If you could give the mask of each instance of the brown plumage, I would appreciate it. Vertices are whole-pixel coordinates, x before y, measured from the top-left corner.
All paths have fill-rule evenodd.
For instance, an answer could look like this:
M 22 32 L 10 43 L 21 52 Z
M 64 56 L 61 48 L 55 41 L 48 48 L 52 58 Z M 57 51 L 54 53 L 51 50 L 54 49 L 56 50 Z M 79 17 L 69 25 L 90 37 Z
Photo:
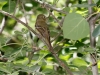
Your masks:
M 35 25 L 35 27 L 44 40 L 44 42 L 45 42 L 48 47 L 49 45 L 49 49 L 51 47 L 50 38 L 49 30 L 46 22 L 46 18 L 45 15 L 41 14 L 40 13 L 37 17 Z

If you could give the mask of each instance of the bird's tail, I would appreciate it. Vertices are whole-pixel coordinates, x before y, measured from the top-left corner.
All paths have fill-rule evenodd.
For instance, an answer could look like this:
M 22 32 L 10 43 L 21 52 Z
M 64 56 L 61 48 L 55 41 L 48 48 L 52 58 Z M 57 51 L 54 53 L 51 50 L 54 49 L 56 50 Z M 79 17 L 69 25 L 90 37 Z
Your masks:
M 50 40 L 44 39 L 44 41 L 50 52 L 51 51 L 53 54 L 53 48 L 51 44 Z

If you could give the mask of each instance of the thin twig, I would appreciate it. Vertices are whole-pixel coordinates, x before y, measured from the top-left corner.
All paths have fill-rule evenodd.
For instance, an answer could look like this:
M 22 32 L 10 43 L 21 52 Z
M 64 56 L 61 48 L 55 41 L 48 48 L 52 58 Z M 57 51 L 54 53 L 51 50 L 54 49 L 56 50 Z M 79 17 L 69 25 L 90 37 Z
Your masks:
M 15 15 L 16 11 L 17 7 L 18 9 L 19 0 L 15 1 L 17 2 L 16 5 L 13 15 Z
M 54 48 L 58 46 L 58 44 L 66 42 L 65 41 L 65 39 L 63 39 L 58 43 L 56 44 Z
M 22 1 L 20 1 L 20 3 L 22 7 L 23 13 L 24 11 L 24 16 L 26 24 L 28 24 L 27 20 L 26 15 L 25 9 Z
M 66 73 L 67 71 L 69 75 L 73 75 L 71 71 L 67 65 L 60 59 L 59 58 L 55 52 L 53 51 L 55 51 L 51 45 L 49 44 L 48 46 L 48 43 L 44 40 L 46 39 L 41 39 L 46 45 L 47 46 L 49 51 L 51 52 L 54 57 L 58 62 L 61 67 L 65 69 Z
M 50 14 L 55 20 L 58 24 L 61 29 L 62 24 L 61 26 L 60 23 L 58 19 L 51 13 L 53 12 L 49 12 Z
M 66 71 L 66 73 L 67 71 L 69 75 L 73 75 L 71 71 L 67 65 L 61 60 L 59 58 L 56 53 L 52 53 L 51 51 L 54 51 L 53 48 L 49 48 L 49 50 L 59 63 L 59 65 L 65 69 Z
M 62 17 L 62 20 L 60 22 L 61 28 L 63 25 L 63 24 L 65 17 Z
M 93 17 L 95 15 L 99 13 L 96 12 L 94 13 L 89 15 L 86 19 L 88 22 L 89 20 L 89 19 Z
M 68 13 L 64 11 L 60 8 L 56 8 L 53 6 L 43 2 L 44 1 L 34 0 L 35 1 L 44 6 L 44 4 L 46 8 L 51 8 L 49 9 L 54 10 L 61 13 L 66 14 Z
M 2 57 L 0 57 L 0 61 L 3 62 L 7 62 L 8 60 L 8 58 Z
M 55 52 L 58 53 L 64 45 L 65 39 L 63 39 L 57 44 L 56 45 L 54 48 L 56 48 L 60 43 L 64 43 L 62 45 L 58 50 L 58 51 Z
M 54 38 L 54 39 L 50 41 L 52 42 L 58 38 L 62 33 L 62 31 L 60 31 Z
M 3 17 L 0 29 L 0 34 L 2 34 L 2 30 L 3 31 L 6 24 L 5 23 L 5 17 Z

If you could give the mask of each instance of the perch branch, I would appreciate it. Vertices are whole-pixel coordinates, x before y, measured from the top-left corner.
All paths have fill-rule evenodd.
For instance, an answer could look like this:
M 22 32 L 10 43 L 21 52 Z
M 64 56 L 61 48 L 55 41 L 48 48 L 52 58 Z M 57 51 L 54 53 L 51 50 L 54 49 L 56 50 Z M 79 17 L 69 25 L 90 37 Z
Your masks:
M 10 17 L 11 18 L 12 18 L 26 27 L 36 35 L 39 37 L 39 35 L 27 24 L 23 22 L 11 14 L 2 10 L 0 10 L 0 14 L 1 13 L 5 15 Z

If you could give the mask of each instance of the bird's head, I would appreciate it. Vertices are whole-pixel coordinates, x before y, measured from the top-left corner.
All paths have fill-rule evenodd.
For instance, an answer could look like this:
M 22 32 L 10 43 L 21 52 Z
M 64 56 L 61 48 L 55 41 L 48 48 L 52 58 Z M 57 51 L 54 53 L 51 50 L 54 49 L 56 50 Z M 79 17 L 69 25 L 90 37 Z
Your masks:
M 40 14 L 37 16 L 37 20 L 41 20 L 46 21 L 46 16 L 42 14 Z

